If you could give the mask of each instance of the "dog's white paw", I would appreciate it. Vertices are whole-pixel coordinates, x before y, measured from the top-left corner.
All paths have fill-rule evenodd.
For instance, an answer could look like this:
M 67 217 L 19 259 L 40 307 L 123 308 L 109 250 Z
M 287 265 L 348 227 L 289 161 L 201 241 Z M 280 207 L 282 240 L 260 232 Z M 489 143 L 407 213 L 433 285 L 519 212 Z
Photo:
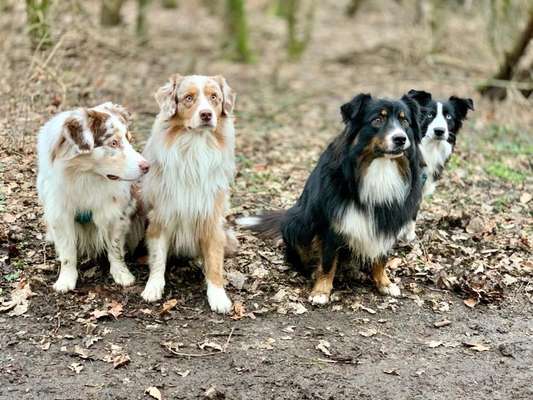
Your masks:
M 212 311 L 223 314 L 227 314 L 231 312 L 232 308 L 232 303 L 226 293 L 224 288 L 215 286 L 208 281 L 207 284 L 207 292 L 208 302 Z
M 135 281 L 135 277 L 128 269 L 125 265 L 121 265 L 117 266 L 111 266 L 110 271 L 115 283 L 124 287 L 132 285 Z
M 65 293 L 74 289 L 75 288 L 78 275 L 77 270 L 72 271 L 68 270 L 66 271 L 62 271 L 59 276 L 57 280 L 53 286 L 53 289 L 57 292 L 61 293 Z
M 396 297 L 397 297 L 401 296 L 401 292 L 399 286 L 394 283 L 392 283 L 387 286 L 378 287 L 378 290 L 381 295 Z
M 308 299 L 311 304 L 316 305 L 324 305 L 328 303 L 329 303 L 330 297 L 328 294 L 322 292 L 318 292 L 316 293 L 311 293 Z
M 145 288 L 141 295 L 144 300 L 148 302 L 152 302 L 157 301 L 161 299 L 163 295 L 165 283 L 164 279 L 159 278 L 151 279 L 149 278 Z

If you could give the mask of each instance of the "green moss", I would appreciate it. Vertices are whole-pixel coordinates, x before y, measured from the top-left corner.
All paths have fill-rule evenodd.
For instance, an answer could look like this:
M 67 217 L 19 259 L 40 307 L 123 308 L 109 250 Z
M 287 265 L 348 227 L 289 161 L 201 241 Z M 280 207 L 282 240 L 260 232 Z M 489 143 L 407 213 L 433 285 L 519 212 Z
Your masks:
M 522 183 L 526 179 L 526 175 L 500 162 L 493 162 L 486 167 L 486 171 L 488 174 L 509 182 L 516 183 L 514 184 Z

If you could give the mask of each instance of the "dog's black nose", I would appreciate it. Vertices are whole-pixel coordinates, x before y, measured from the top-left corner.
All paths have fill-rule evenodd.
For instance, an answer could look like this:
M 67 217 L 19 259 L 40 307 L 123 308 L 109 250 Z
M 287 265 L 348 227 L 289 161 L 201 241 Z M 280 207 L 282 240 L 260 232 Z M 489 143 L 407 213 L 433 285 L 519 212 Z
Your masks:
M 212 112 L 208 110 L 203 110 L 199 112 L 201 120 L 205 122 L 209 122 L 211 120 L 212 116 Z
M 407 139 L 405 135 L 397 135 L 393 136 L 392 140 L 395 145 L 399 147 L 404 145 L 406 143 L 406 139 Z
M 435 128 L 434 131 L 434 133 L 436 137 L 440 137 L 444 136 L 445 130 L 441 128 Z

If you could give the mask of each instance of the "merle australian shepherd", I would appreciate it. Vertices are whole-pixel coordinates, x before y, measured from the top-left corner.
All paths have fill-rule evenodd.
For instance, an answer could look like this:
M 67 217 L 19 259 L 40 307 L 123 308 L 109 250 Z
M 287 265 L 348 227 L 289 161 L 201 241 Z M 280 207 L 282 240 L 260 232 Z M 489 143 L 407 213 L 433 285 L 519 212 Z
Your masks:
M 436 185 L 442 174 L 445 165 L 454 151 L 457 135 L 461 128 L 469 110 L 474 110 L 473 101 L 469 98 L 461 98 L 454 96 L 445 101 L 434 100 L 429 92 L 414 90 L 410 90 L 408 96 L 414 99 L 420 105 L 420 115 L 419 122 L 422 135 L 420 149 L 425 165 L 423 195 L 430 195 L 434 192 Z M 401 239 L 408 242 L 416 239 L 414 219 L 401 233 Z
M 396 242 L 400 230 L 412 220 L 418 209 L 422 191 L 419 123 L 419 106 L 412 98 L 405 96 L 400 100 L 374 99 L 368 94 L 360 94 L 341 107 L 341 113 L 346 126 L 342 133 L 334 139 L 322 155 L 306 183 L 302 194 L 294 206 L 287 210 L 269 213 L 254 217 L 241 218 L 238 223 L 267 237 L 283 237 L 288 262 L 301 271 L 314 272 L 314 285 L 308 300 L 314 304 L 326 304 L 329 300 L 337 267 L 356 261 L 363 266 L 369 265 L 372 279 L 381 295 L 400 296 L 400 288 L 390 280 L 385 269 L 388 253 Z

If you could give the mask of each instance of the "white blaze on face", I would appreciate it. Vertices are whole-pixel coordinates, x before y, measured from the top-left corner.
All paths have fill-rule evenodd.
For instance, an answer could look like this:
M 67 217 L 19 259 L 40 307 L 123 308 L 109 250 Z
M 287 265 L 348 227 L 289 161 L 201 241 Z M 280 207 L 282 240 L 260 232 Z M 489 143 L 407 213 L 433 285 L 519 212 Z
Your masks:
M 433 120 L 429 125 L 426 132 L 426 136 L 431 139 L 440 140 L 447 140 L 449 136 L 448 124 L 444 115 L 443 109 L 443 105 L 441 102 L 437 102 L 437 109 L 436 114 Z M 441 130 L 445 133 L 439 137 L 435 134 L 435 130 Z
M 396 123 L 391 131 L 387 133 L 385 140 L 387 151 L 393 151 L 397 150 L 397 146 L 394 142 L 394 137 L 402 137 L 406 140 L 403 146 L 402 145 L 402 150 L 407 150 L 410 146 L 410 141 L 408 136 L 404 129 L 400 125 Z M 390 154 L 386 154 L 386 158 L 394 158 L 402 155 L 400 154 L 394 155 Z

